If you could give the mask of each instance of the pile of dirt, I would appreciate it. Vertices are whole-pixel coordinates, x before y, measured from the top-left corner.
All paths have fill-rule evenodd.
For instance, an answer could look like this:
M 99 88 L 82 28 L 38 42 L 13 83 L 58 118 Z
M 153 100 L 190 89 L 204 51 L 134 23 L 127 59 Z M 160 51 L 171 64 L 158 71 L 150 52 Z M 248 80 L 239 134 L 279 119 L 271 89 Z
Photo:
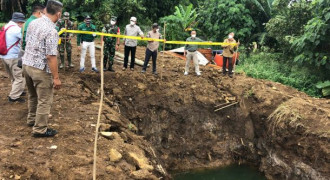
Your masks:
M 101 131 L 112 132 L 109 137 L 100 136 L 98 156 L 98 179 L 146 179 L 171 178 L 169 171 L 179 171 L 202 168 L 213 168 L 238 163 L 244 163 L 258 166 L 268 179 L 326 179 L 330 177 L 329 152 L 329 136 L 330 100 L 312 98 L 294 89 L 277 83 L 249 78 L 242 75 L 236 75 L 233 79 L 221 76 L 219 70 L 202 66 L 202 77 L 196 77 L 193 72 L 188 76 L 183 76 L 184 61 L 165 53 L 164 60 L 159 54 L 158 63 L 158 76 L 151 75 L 151 69 L 145 74 L 140 73 L 141 67 L 136 67 L 135 71 L 121 71 L 122 64 L 115 62 L 116 73 L 105 72 L 105 103 L 101 122 L 103 123 Z M 35 139 L 30 136 L 31 129 L 25 125 L 28 104 L 11 104 L 6 101 L 6 96 L 10 90 L 9 81 L 2 66 L 0 66 L 0 88 L 1 120 L 3 124 L 0 128 L 0 179 L 16 178 L 27 179 L 84 179 L 91 177 L 94 133 L 97 116 L 100 75 L 90 72 L 78 73 L 79 67 L 60 72 L 64 89 L 56 92 L 52 111 L 53 117 L 50 121 L 52 127 L 59 130 L 59 134 L 54 138 L 46 139 Z M 138 59 L 144 59 L 145 48 L 138 47 L 137 54 Z M 79 65 L 79 55 L 74 51 L 74 64 Z M 218 107 L 233 105 L 215 112 Z M 86 60 L 87 70 L 91 68 L 88 60 Z M 101 59 L 98 50 L 96 59 Z M 56 144 L 57 149 L 49 148 Z

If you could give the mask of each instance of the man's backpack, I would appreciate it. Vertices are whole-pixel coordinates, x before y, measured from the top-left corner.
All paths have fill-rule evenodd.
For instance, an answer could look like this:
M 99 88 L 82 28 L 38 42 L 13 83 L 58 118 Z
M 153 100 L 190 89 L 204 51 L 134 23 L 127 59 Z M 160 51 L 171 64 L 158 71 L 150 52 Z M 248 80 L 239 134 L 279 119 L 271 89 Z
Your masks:
M 19 43 L 19 40 L 7 49 L 6 36 L 6 32 L 9 28 L 15 26 L 13 25 L 10 26 L 6 28 L 4 27 L 1 28 L 0 33 L 0 55 L 7 55 L 8 51 L 13 47 Z

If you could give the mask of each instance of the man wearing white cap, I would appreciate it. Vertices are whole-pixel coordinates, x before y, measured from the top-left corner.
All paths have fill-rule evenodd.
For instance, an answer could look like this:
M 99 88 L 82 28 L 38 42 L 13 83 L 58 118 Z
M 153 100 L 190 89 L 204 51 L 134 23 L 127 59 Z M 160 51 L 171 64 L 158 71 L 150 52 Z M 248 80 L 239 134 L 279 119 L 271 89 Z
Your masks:
M 131 51 L 131 61 L 130 68 L 133 72 L 134 68 L 135 60 L 136 47 L 137 45 L 137 40 L 129 39 L 124 39 L 124 43 L 125 47 L 124 52 L 125 50 L 124 65 L 123 70 L 126 70 L 128 65 L 128 60 L 129 54 Z M 128 36 L 136 36 L 140 35 L 143 39 L 144 35 L 139 26 L 136 25 L 137 19 L 136 17 L 131 17 L 130 22 L 130 24 L 126 25 L 125 31 L 125 35 Z

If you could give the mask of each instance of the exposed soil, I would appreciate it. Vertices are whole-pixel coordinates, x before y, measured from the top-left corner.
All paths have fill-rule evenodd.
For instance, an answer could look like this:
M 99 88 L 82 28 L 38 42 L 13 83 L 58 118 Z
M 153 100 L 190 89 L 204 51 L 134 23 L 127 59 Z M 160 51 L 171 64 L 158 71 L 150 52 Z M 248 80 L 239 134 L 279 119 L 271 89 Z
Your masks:
M 146 179 L 171 178 L 169 172 L 203 168 L 214 168 L 237 163 L 244 163 L 259 167 L 268 179 L 330 179 L 330 138 L 330 100 L 312 98 L 292 88 L 273 82 L 249 78 L 243 75 L 236 75 L 233 79 L 221 76 L 219 70 L 209 67 L 202 67 L 202 77 L 195 76 L 192 68 L 189 76 L 183 76 L 184 61 L 179 58 L 166 54 L 163 61 L 160 55 L 158 59 L 158 76 L 152 75 L 150 67 L 145 75 L 140 73 L 141 67 L 137 66 L 134 72 L 121 70 L 122 64 L 115 62 L 116 73 L 105 72 L 105 90 L 106 98 L 102 115 L 102 131 L 114 132 L 110 138 L 100 136 L 98 146 L 98 179 Z M 79 74 L 79 53 L 74 51 L 73 58 L 76 68 L 59 72 L 64 87 L 55 93 L 50 126 L 58 130 L 59 134 L 55 138 L 37 139 L 31 137 L 31 128 L 26 126 L 27 104 L 8 103 L 7 96 L 10 90 L 10 80 L 0 64 L 0 120 L 2 124 L 0 128 L 0 179 L 92 179 L 94 133 L 98 110 L 100 74 L 90 73 L 90 60 L 86 60 L 87 72 Z M 230 104 L 236 102 L 237 104 L 216 112 L 215 106 L 226 103 Z M 137 55 L 138 59 L 144 59 L 145 47 L 138 47 Z M 51 145 L 56 145 L 58 149 L 51 149 Z M 100 59 L 99 50 L 96 59 Z

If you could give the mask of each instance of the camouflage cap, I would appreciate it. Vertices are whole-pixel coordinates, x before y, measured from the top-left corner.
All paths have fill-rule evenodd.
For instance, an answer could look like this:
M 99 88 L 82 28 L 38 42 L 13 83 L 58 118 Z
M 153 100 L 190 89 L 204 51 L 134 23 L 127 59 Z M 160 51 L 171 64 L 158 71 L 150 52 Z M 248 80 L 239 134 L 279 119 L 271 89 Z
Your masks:
M 88 14 L 85 18 L 85 22 L 88 23 L 92 22 L 91 21 L 91 18 Z
M 111 19 L 111 21 L 115 21 L 116 22 L 117 21 L 117 17 L 116 16 L 112 16 Z
M 70 13 L 68 12 L 64 12 L 63 14 L 63 18 L 64 20 L 68 20 L 70 15 Z

